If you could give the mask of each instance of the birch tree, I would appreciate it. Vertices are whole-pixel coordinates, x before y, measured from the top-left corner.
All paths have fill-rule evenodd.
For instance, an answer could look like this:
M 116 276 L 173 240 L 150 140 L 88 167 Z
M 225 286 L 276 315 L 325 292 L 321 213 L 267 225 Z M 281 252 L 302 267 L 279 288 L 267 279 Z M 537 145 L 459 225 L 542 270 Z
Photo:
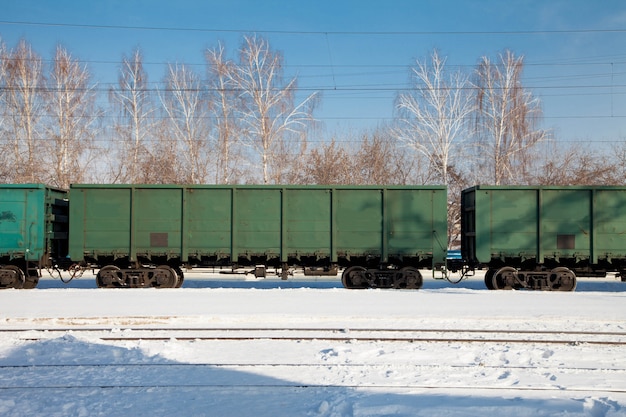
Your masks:
M 71 182 L 84 182 L 87 164 L 90 160 L 94 144 L 94 138 L 97 132 L 98 111 L 95 104 L 96 96 L 94 89 L 94 85 L 90 85 L 90 75 L 86 68 L 81 66 L 63 47 L 58 46 L 53 60 L 48 83 L 47 112 L 51 119 L 46 127 L 47 145 L 47 155 L 51 159 L 50 170 L 50 184 L 60 187 L 68 188 Z
M 0 38 L 0 182 L 10 182 L 11 167 L 14 165 L 11 162 L 11 150 L 8 132 L 7 131 L 7 120 L 9 116 L 8 110 L 7 99 L 8 96 L 6 78 L 6 64 L 8 57 L 8 53 L 4 42 Z
M 195 184 L 204 183 L 207 179 L 209 159 L 207 154 L 208 148 L 208 114 L 206 92 L 202 89 L 200 77 L 187 66 L 178 65 L 169 65 L 165 81 L 165 89 L 159 96 L 167 117 L 165 135 L 162 140 L 175 142 L 169 146 L 157 147 L 165 160 L 178 167 L 179 175 L 178 182 Z M 167 148 L 173 149 L 167 152 Z
M 243 106 L 239 109 L 247 144 L 259 158 L 262 172 L 261 179 L 264 184 L 280 182 L 293 157 L 302 155 L 306 146 L 305 132 L 313 120 L 312 113 L 315 103 L 316 93 L 307 96 L 300 101 L 296 101 L 297 83 L 296 77 L 286 80 L 283 76 L 283 60 L 282 55 L 272 50 L 267 40 L 253 36 L 246 36 L 240 51 L 240 61 L 231 78 L 238 92 Z
M 237 108 L 239 104 L 237 86 L 235 82 L 236 64 L 225 57 L 225 49 L 220 42 L 217 47 L 207 50 L 205 54 L 208 70 L 208 82 L 210 94 L 210 109 L 212 116 L 213 124 L 212 128 L 216 170 L 214 179 L 216 184 L 226 184 L 239 181 L 241 160 L 239 136 L 241 132 L 241 126 L 237 117 Z
M 44 109 L 45 79 L 43 73 L 43 65 L 41 57 L 34 52 L 31 46 L 25 40 L 21 40 L 13 51 L 6 54 L 2 64 L 5 78 L 4 86 L 5 90 L 4 102 L 6 106 L 6 132 L 10 142 L 8 146 L 11 156 L 9 160 L 11 169 L 7 178 L 12 182 L 37 182 L 44 181 L 41 146 L 43 140 L 42 117 L 45 113 Z
M 476 131 L 479 142 L 479 152 L 483 160 L 482 165 L 489 167 L 490 174 L 486 180 L 496 185 L 518 183 L 528 165 L 533 162 L 529 153 L 533 146 L 549 137 L 548 132 L 537 127 L 542 112 L 539 100 L 522 86 L 523 57 L 517 57 L 510 51 L 506 51 L 498 56 L 498 61 L 493 62 L 487 57 L 483 57 L 478 64 L 474 86 L 476 93 Z
M 135 50 L 130 57 L 123 57 L 117 86 L 109 91 L 109 97 L 114 107 L 118 112 L 118 119 L 114 126 L 115 136 L 120 146 L 116 147 L 119 153 L 119 168 L 113 175 L 113 180 L 134 183 L 140 181 L 149 183 L 151 179 L 145 177 L 146 163 L 150 165 L 151 156 L 148 141 L 152 133 L 153 120 L 155 108 L 151 92 L 148 85 L 148 78 L 143 66 L 143 56 L 139 50 Z
M 411 148 L 422 154 L 428 159 L 431 169 L 435 173 L 434 182 L 450 184 L 449 170 L 453 149 L 462 139 L 468 137 L 468 119 L 474 108 L 472 97 L 468 92 L 469 81 L 467 76 L 458 71 L 449 74 L 445 66 L 446 62 L 435 49 L 430 58 L 430 62 L 417 61 L 416 66 L 411 69 L 412 86 L 408 91 L 400 94 L 397 99 L 400 121 L 399 138 Z

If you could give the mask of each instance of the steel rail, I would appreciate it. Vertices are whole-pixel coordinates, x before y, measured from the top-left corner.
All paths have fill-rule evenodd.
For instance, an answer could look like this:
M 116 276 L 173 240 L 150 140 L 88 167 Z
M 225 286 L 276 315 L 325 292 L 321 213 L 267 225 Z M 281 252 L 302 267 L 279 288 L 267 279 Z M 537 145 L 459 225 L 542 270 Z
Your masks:
M 127 384 L 112 384 L 74 385 L 68 384 L 46 385 L 19 385 L 8 387 L 0 387 L 0 391 L 21 390 L 70 390 L 117 389 L 127 390 L 132 389 L 196 389 L 200 388 L 231 389 L 285 389 L 363 389 L 378 389 L 385 390 L 404 389 L 445 390 L 449 389 L 474 391 L 479 390 L 499 391 L 552 392 L 578 392 L 601 393 L 626 393 L 626 389 L 620 388 L 574 387 L 527 387 L 478 385 L 414 384 L 326 384 L 260 384 L 203 384 L 139 384 L 135 385 Z
M 596 332 L 586 331 L 576 332 L 546 331 L 484 330 L 419 329 L 340 329 L 284 328 L 138 328 L 129 329 L 77 328 L 75 329 L 21 329 L 3 330 L 4 335 L 13 334 L 15 338 L 25 341 L 49 340 L 69 333 L 73 335 L 91 333 L 99 340 L 108 342 L 123 341 L 170 341 L 174 340 L 182 342 L 193 341 L 241 341 L 264 340 L 288 341 L 376 342 L 435 343 L 464 343 L 555 344 L 578 345 L 582 344 L 626 346 L 626 334 L 619 332 Z M 486 337 L 476 337 L 482 334 Z M 161 335 L 157 333 L 169 333 Z
M 223 363 L 110 363 L 104 364 L 96 363 L 46 364 L 26 364 L 0 365 L 0 369 L 12 370 L 25 369 L 32 371 L 40 369 L 85 368 L 97 368 L 101 369 L 108 368 L 190 368 L 194 367 L 205 368 L 253 368 L 258 367 L 277 368 L 281 367 L 290 368 L 309 368 L 318 367 L 349 368 L 388 368 L 439 369 L 491 369 L 514 370 L 559 371 L 573 371 L 626 373 L 626 367 L 622 368 L 590 367 L 586 366 L 580 367 L 569 367 L 559 366 L 553 367 L 545 366 L 501 365 L 468 364 L 464 365 L 458 364 L 448 364 L 444 365 L 424 364 L 378 363 L 331 363 L 327 362 L 311 363 Z
M 201 332 L 277 332 L 281 331 L 302 332 L 333 332 L 340 333 L 363 332 L 373 332 L 404 333 L 408 332 L 423 333 L 465 333 L 472 334 L 476 333 L 493 334 L 516 334 L 525 335 L 529 334 L 550 335 L 581 335 L 604 336 L 626 336 L 626 332 L 579 331 L 557 330 L 526 330 L 504 329 L 465 329 L 443 328 L 361 328 L 339 327 L 225 327 L 155 327 L 150 326 L 142 327 L 110 326 L 104 327 L 78 327 L 42 327 L 0 328 L 0 333 L 37 332 L 120 332 L 145 331 L 154 332 L 158 331 Z

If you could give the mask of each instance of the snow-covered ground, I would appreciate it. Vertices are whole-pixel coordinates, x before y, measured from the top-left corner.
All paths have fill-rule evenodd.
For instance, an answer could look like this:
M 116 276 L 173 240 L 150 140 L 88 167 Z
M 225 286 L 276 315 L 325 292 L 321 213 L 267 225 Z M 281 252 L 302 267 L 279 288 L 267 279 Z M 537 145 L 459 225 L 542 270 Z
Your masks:
M 612 333 L 605 340 L 626 340 L 626 284 L 614 278 L 580 280 L 575 293 L 503 292 L 485 290 L 480 276 L 455 285 L 426 277 L 422 291 L 366 290 L 343 290 L 338 279 L 299 277 L 286 281 L 271 279 L 260 281 L 188 272 L 184 288 L 172 290 L 96 290 L 93 277 L 87 275 L 65 286 L 57 280 L 43 279 L 36 290 L 0 290 L 0 416 L 439 416 L 626 416 L 626 345 L 596 344 L 581 342 L 570 343 L 528 342 L 400 341 L 321 339 L 295 341 L 274 339 L 228 340 L 184 339 L 172 337 L 171 331 L 156 332 L 165 338 L 157 340 L 105 340 L 110 336 L 133 335 L 133 328 L 337 328 L 340 335 L 350 335 L 361 329 L 481 330 Z M 37 331 L 7 332 L 12 329 L 48 329 L 63 328 L 61 333 Z M 104 330 L 98 333 L 81 333 L 85 327 Z

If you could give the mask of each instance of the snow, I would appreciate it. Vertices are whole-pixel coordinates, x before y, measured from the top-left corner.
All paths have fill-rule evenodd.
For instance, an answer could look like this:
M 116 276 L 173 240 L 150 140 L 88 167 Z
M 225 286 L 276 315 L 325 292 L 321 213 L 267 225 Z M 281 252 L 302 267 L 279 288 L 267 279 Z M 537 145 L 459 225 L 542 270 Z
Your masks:
M 581 280 L 575 293 L 555 293 L 485 290 L 480 275 L 456 286 L 425 276 L 424 288 L 418 291 L 376 290 L 343 290 L 338 279 L 297 276 L 285 282 L 278 279 L 255 280 L 191 271 L 182 289 L 97 290 L 90 274 L 66 286 L 54 279 L 43 279 L 36 290 L 0 290 L 0 416 L 335 416 L 466 416 L 493 415 L 522 416 L 626 416 L 626 362 L 624 345 L 579 343 L 443 342 L 414 342 L 313 339 L 300 341 L 271 339 L 233 340 L 177 339 L 172 330 L 157 332 L 163 340 L 107 340 L 106 336 L 132 335 L 136 328 L 327 328 L 338 329 L 339 335 L 357 334 L 358 329 L 484 330 L 569 331 L 626 333 L 626 284 L 613 277 Z M 65 329 L 60 333 L 30 330 L 13 334 L 8 329 Z M 80 332 L 85 327 L 104 330 L 98 334 Z M 609 339 L 626 340 L 626 336 L 609 335 Z

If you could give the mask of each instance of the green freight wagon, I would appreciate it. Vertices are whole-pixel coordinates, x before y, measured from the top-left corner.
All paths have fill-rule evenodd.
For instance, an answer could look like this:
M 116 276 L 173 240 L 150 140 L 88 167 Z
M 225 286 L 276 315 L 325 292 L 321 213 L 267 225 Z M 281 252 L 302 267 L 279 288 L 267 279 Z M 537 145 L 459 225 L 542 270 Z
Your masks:
M 0 184 L 0 288 L 35 288 L 41 275 L 41 269 L 54 266 L 56 262 L 62 262 L 67 255 L 68 247 L 68 210 L 67 191 L 49 187 L 41 184 Z
M 486 265 L 488 269 L 484 279 L 487 287 L 493 289 L 529 289 L 573 291 L 576 284 L 576 276 L 604 276 L 608 272 L 617 272 L 625 276 L 626 262 L 626 187 L 608 186 L 478 186 L 462 191 L 462 247 L 463 257 L 471 265 Z
M 302 267 L 306 273 L 337 273 L 338 268 L 344 268 L 343 283 L 348 288 L 384 287 L 419 288 L 423 280 L 417 268 L 437 268 L 445 263 L 447 235 L 447 192 L 445 186 L 262 186 L 198 185 L 190 186 L 168 185 L 78 185 L 71 185 L 70 255 L 73 260 L 82 260 L 84 266 L 100 268 L 96 281 L 100 287 L 173 287 L 182 285 L 182 268 L 197 267 L 252 268 L 257 276 L 264 276 L 268 269 L 273 269 L 286 279 L 290 267 Z

